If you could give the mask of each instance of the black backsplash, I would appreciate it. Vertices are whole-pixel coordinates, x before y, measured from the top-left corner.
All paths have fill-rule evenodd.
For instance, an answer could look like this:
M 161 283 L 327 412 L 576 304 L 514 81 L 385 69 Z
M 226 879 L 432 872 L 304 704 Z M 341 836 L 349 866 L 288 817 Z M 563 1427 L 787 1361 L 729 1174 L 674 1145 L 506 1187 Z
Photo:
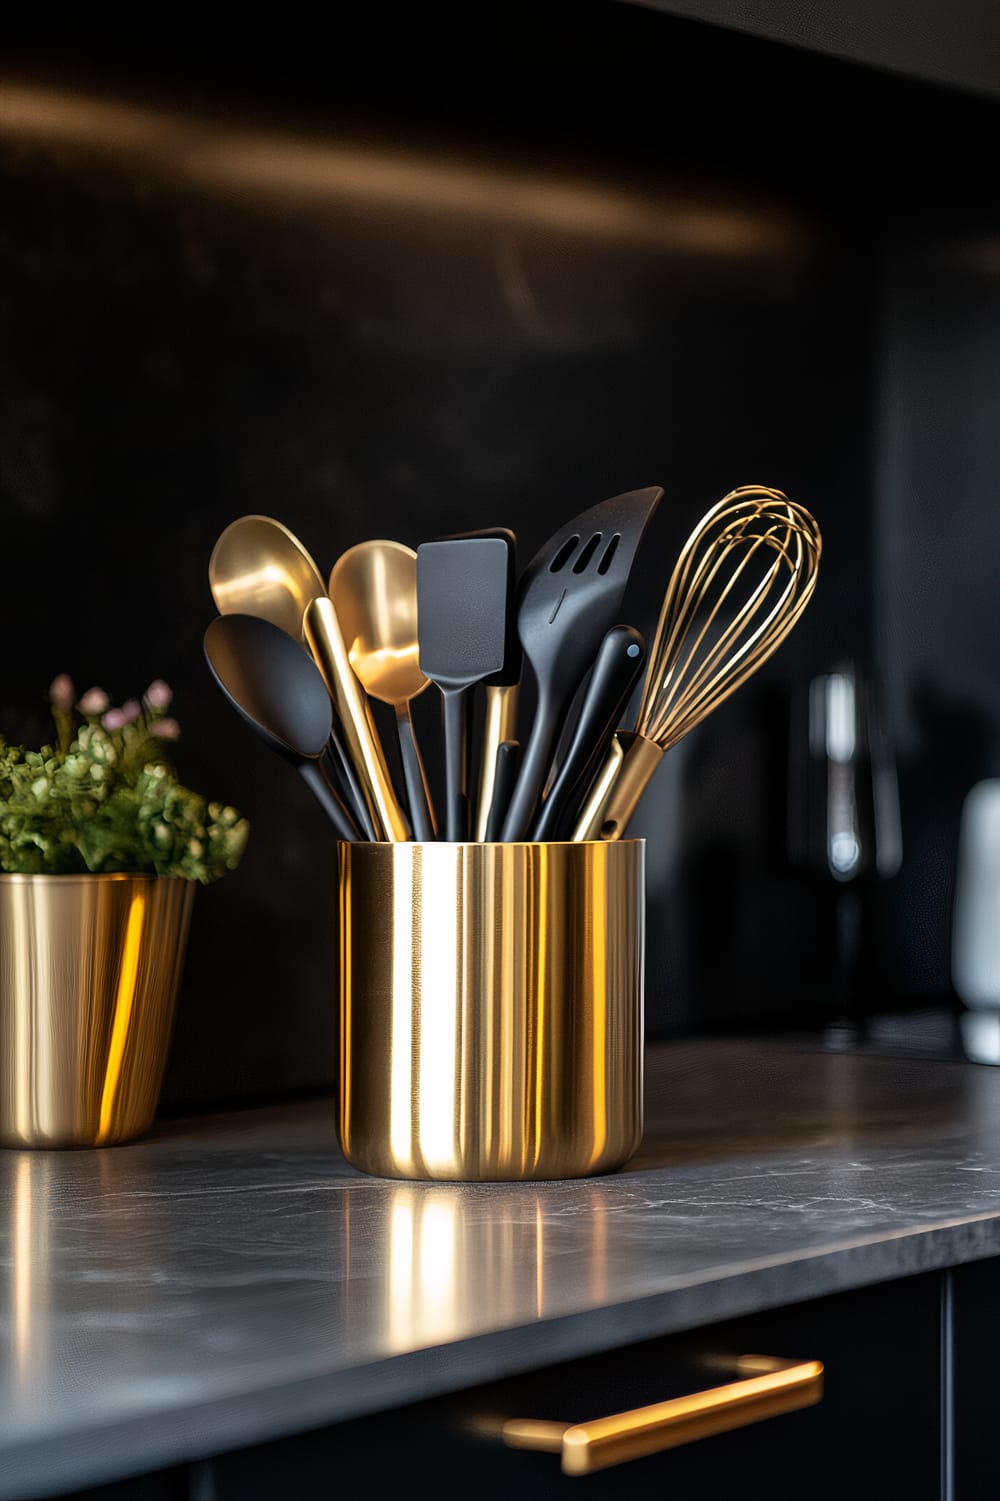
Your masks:
M 910 397 L 925 355 L 898 332 L 919 320 L 925 281 L 897 276 L 918 231 L 899 232 L 907 183 L 918 170 L 970 200 L 997 134 L 994 105 L 627 6 L 487 7 L 487 31 L 474 37 L 456 6 L 354 27 L 286 25 L 193 50 L 180 34 L 147 45 L 123 32 L 9 36 L 0 99 L 0 499 L 5 649 L 0 730 L 15 738 L 45 731 L 44 688 L 58 670 L 124 698 L 158 675 L 172 683 L 184 734 L 175 759 L 188 784 L 240 806 L 253 823 L 242 869 L 198 895 L 164 1107 L 320 1088 L 332 1081 L 335 844 L 305 786 L 254 739 L 220 697 L 201 659 L 201 633 L 214 612 L 205 569 L 217 533 L 237 515 L 260 511 L 286 522 L 327 570 L 341 550 L 371 535 L 408 542 L 490 524 L 515 528 L 524 560 L 570 514 L 618 491 L 659 482 L 666 491 L 630 601 L 634 623 L 651 632 L 673 555 L 700 513 L 736 484 L 776 485 L 814 510 L 825 535 L 820 590 L 794 636 L 762 673 L 667 758 L 632 830 L 649 838 L 649 1033 L 819 1022 L 836 1011 L 832 894 L 791 860 L 786 827 L 806 680 L 843 657 L 871 663 L 921 606 L 907 595 L 911 501 L 928 521 L 914 554 L 930 589 L 935 520 L 949 479 L 912 495 L 904 478 L 886 482 L 886 444 L 922 450 L 931 439 Z M 950 770 L 943 647 L 925 694 L 924 733 L 903 738 L 908 883 L 934 929 L 931 983 L 913 978 L 917 935 L 897 897 L 890 935 L 871 957 L 880 1006 L 947 989 L 947 902 L 936 851 L 955 837 L 955 798 L 925 819 L 928 768 Z M 896 720 L 930 672 L 919 648 L 887 656 Z M 904 424 L 886 436 L 885 342 Z M 416 706 L 427 755 L 433 755 L 437 708 L 429 693 Z M 964 589 L 953 536 L 945 587 Z M 991 500 L 977 487 L 967 502 L 980 520 Z M 996 260 L 980 275 L 979 297 L 996 285 Z M 966 392 L 984 371 L 965 362 Z

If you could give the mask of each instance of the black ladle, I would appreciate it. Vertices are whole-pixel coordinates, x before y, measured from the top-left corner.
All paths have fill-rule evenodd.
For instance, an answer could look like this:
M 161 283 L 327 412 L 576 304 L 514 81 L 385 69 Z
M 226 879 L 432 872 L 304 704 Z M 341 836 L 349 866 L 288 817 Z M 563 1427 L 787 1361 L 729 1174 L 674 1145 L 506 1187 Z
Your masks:
M 272 750 L 297 767 L 343 840 L 357 841 L 361 832 L 324 774 L 323 762 L 332 728 L 331 702 L 320 671 L 293 638 L 273 623 L 250 615 L 230 614 L 213 619 L 204 633 L 203 648 L 209 668 L 229 702 Z

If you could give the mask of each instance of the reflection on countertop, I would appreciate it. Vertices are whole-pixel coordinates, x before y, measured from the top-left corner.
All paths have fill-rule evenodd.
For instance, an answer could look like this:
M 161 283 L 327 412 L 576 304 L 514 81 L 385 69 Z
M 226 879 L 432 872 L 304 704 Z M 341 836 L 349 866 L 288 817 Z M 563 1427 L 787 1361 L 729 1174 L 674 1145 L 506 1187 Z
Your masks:
M 337 1149 L 332 1100 L 163 1124 L 134 1145 L 94 1152 L 0 1152 L 4 1239 L 0 1253 L 0 1497 L 27 1496 L 212 1452 L 494 1378 L 529 1363 L 542 1364 L 797 1299 L 1000 1252 L 1000 1072 L 965 1064 L 827 1052 L 777 1044 L 707 1041 L 656 1046 L 647 1053 L 647 1136 L 629 1167 L 608 1177 L 529 1184 L 444 1185 L 375 1180 L 350 1169 Z

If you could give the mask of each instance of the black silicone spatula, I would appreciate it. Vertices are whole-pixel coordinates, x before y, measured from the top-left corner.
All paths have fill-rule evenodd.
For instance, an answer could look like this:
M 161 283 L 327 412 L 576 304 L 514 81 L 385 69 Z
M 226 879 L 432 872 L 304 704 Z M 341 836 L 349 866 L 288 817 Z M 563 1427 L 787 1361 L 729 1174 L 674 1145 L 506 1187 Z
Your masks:
M 360 836 L 356 824 L 323 773 L 323 761 L 331 734 L 332 712 L 328 691 L 314 662 L 291 636 L 268 620 L 233 613 L 213 619 L 204 633 L 203 647 L 208 666 L 227 699 L 270 748 L 297 767 L 343 840 L 357 840 Z
M 617 495 L 574 518 L 544 545 L 527 567 L 519 590 L 518 629 L 525 656 L 537 681 L 537 709 L 503 831 L 504 841 L 526 839 L 566 710 L 592 663 L 604 634 L 616 622 L 639 544 L 664 491 L 656 486 Z
M 445 756 L 446 840 L 457 841 L 469 838 L 467 728 L 467 693 L 473 686 L 503 668 L 507 627 L 509 549 L 506 540 L 496 535 L 469 534 L 426 542 L 417 548 L 417 625 L 420 669 L 442 691 L 444 704 Z

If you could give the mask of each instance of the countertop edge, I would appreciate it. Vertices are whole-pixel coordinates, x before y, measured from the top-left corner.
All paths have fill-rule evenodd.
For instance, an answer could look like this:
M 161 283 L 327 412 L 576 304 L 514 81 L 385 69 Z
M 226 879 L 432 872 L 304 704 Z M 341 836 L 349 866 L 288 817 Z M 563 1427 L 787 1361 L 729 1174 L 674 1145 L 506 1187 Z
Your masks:
M 911 1275 L 962 1265 L 1000 1254 L 1000 1211 L 852 1239 L 797 1256 L 766 1259 L 678 1280 L 652 1294 L 530 1324 L 476 1334 L 461 1341 L 392 1355 L 359 1367 L 294 1376 L 275 1375 L 267 1384 L 213 1399 L 191 1398 L 172 1407 L 76 1429 L 34 1433 L 1 1448 L 0 1501 L 28 1501 L 56 1493 L 60 1486 L 77 1488 L 116 1480 L 372 1414 L 518 1374 L 524 1371 L 749 1314 Z

